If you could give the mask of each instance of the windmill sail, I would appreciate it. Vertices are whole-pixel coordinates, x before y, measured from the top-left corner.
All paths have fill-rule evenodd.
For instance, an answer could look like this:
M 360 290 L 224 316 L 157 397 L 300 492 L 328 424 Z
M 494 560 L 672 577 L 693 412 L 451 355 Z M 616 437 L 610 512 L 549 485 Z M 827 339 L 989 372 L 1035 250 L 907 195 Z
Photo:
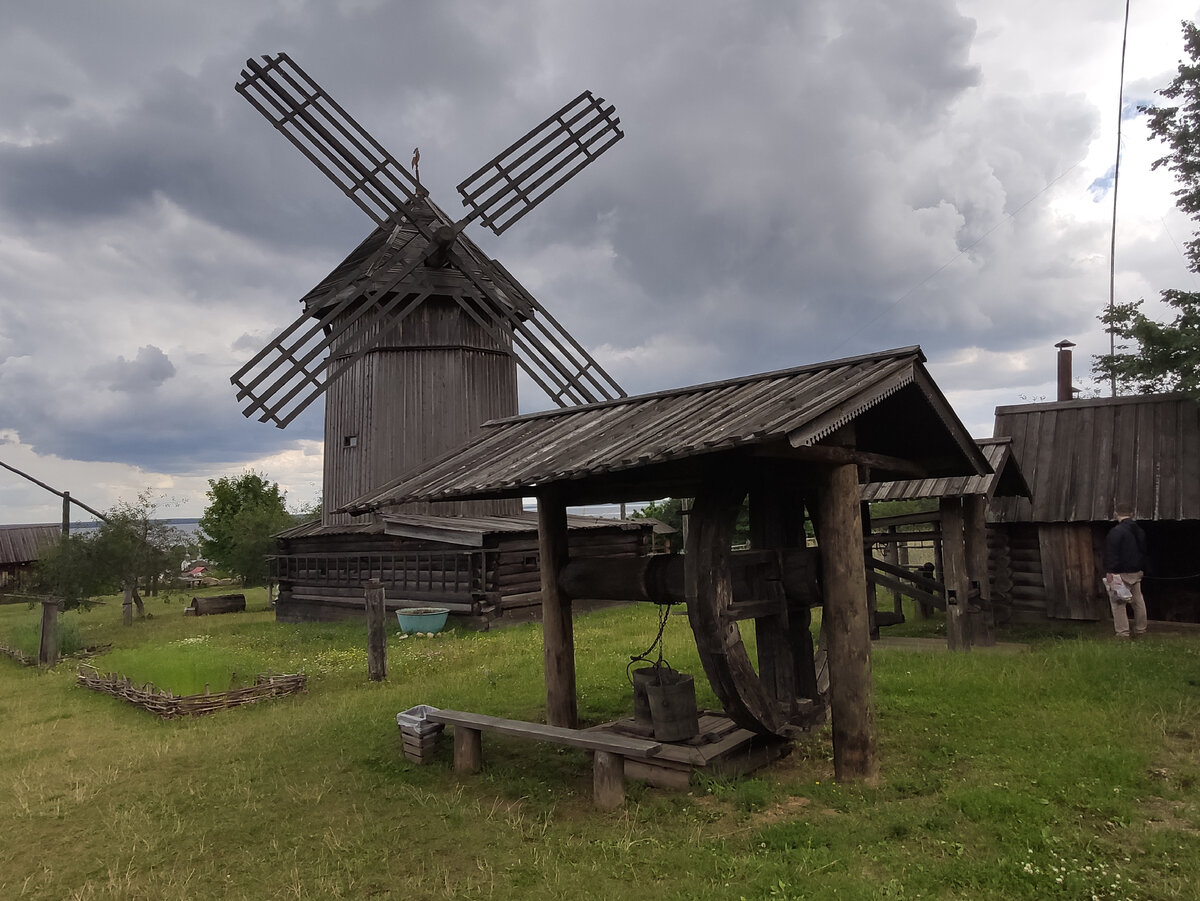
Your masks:
M 465 205 L 473 211 L 469 219 L 477 217 L 498 236 L 624 136 L 612 105 L 585 91 L 503 151 L 457 186 Z
M 416 178 L 396 160 L 285 53 L 264 57 L 261 62 L 250 59 L 236 88 L 244 97 L 378 225 L 407 216 L 420 188 Z

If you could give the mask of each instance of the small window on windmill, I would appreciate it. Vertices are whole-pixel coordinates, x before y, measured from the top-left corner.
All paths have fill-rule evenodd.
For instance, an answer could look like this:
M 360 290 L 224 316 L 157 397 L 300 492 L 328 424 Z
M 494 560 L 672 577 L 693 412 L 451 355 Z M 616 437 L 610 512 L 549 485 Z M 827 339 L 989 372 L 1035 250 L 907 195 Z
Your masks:
M 343 437 L 343 447 L 348 449 L 358 447 L 358 435 L 348 435 Z

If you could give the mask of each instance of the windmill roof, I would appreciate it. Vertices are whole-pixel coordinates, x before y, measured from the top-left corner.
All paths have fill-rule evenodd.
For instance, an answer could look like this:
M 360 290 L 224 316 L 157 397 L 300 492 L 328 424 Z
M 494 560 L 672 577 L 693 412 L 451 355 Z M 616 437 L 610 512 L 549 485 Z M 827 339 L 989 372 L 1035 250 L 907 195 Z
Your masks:
M 564 489 L 569 504 L 663 496 L 656 491 L 682 496 L 735 461 L 729 455 L 768 454 L 795 461 L 851 421 L 855 426 L 857 451 L 879 455 L 883 474 L 889 474 L 885 460 L 910 461 L 930 476 L 986 474 L 989 465 L 925 369 L 920 347 L 906 348 L 486 423 L 476 438 L 458 450 L 418 468 L 343 508 L 356 513 L 411 501 L 521 497 L 556 484 Z
M 862 500 L 872 502 L 978 495 L 986 497 L 1029 496 L 1030 490 L 1011 452 L 1011 438 L 988 438 L 975 440 L 993 471 L 985 475 L 959 476 L 917 480 L 902 480 L 870 483 L 862 487 Z
M 426 246 L 417 228 L 411 221 L 405 220 L 398 224 L 377 227 L 336 267 L 300 300 L 309 315 L 319 315 L 320 310 L 345 298 L 348 292 L 358 295 L 387 284 Z M 497 262 L 493 260 L 464 232 L 459 234 L 456 247 L 462 257 L 471 264 L 474 276 L 496 286 L 519 314 L 528 315 L 531 307 L 526 290 Z M 421 290 L 436 294 L 479 293 L 470 280 L 451 268 L 439 269 L 422 267 L 405 278 L 404 285 L 411 291 Z M 455 222 L 426 197 L 414 210 L 427 227 L 452 226 Z

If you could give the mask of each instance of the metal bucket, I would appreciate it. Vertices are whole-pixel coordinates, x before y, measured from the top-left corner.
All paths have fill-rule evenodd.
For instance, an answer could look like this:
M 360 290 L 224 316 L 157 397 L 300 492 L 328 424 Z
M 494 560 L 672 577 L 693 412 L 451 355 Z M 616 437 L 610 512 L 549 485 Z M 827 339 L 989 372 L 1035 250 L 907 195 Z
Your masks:
M 692 676 L 665 668 L 657 670 L 657 677 L 648 678 L 645 687 L 655 739 L 661 741 L 683 741 L 691 738 L 699 732 L 698 714 L 694 680 Z

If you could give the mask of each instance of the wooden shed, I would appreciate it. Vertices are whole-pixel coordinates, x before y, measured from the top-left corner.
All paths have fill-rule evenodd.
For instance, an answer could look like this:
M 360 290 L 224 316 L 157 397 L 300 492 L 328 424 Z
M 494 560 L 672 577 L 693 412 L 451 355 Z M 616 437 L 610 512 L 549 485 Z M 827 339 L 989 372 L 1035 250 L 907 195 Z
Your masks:
M 548 723 L 571 728 L 578 723 L 571 599 L 603 598 L 685 602 L 704 670 L 727 715 L 746 729 L 782 736 L 809 723 L 818 700 L 809 619 L 810 605 L 823 602 L 828 651 L 835 762 L 839 778 L 873 778 L 878 768 L 870 690 L 869 640 L 859 486 L 873 474 L 884 479 L 986 474 L 988 464 L 925 369 L 920 348 L 907 348 L 488 423 L 473 442 L 348 505 L 343 512 L 359 514 L 403 503 L 537 497 Z M 652 565 L 655 557 L 634 566 L 594 565 L 573 558 L 567 539 L 567 506 L 666 497 L 694 498 L 682 567 Z M 734 520 L 748 499 L 752 549 L 742 554 L 730 550 Z M 754 622 L 754 656 L 743 641 L 739 623 Z M 814 524 L 820 548 L 806 549 L 804 520 Z
M 34 566 L 45 548 L 56 543 L 62 537 L 62 526 L 57 524 L 38 524 L 34 525 L 10 525 L 0 526 L 0 590 L 13 591 L 21 589 L 31 575 Z
M 996 540 L 997 582 L 1010 581 L 1014 619 L 1101 620 L 1111 615 L 1101 584 L 1103 539 L 1112 524 L 1114 503 L 1128 501 L 1147 534 L 1154 568 L 1144 587 L 1151 619 L 1200 622 L 1200 566 L 1196 550 L 1200 545 L 1200 405 L 1179 394 L 1077 400 L 997 407 L 994 436 L 1011 438 L 1013 452 L 1031 488 L 1031 498 L 994 498 L 988 505 L 988 518 Z
M 275 612 L 279 622 L 322 621 L 361 618 L 364 614 L 362 584 L 371 578 L 382 581 L 389 610 L 434 604 L 449 608 L 457 618 L 469 618 L 480 627 L 499 617 L 513 618 L 541 612 L 536 513 L 524 512 L 509 516 L 439 516 L 391 512 L 373 516 L 370 521 L 324 526 L 319 522 L 300 525 L 279 534 L 272 564 L 279 591 Z M 572 553 L 580 557 L 634 557 L 650 552 L 653 522 L 572 515 L 568 517 Z

